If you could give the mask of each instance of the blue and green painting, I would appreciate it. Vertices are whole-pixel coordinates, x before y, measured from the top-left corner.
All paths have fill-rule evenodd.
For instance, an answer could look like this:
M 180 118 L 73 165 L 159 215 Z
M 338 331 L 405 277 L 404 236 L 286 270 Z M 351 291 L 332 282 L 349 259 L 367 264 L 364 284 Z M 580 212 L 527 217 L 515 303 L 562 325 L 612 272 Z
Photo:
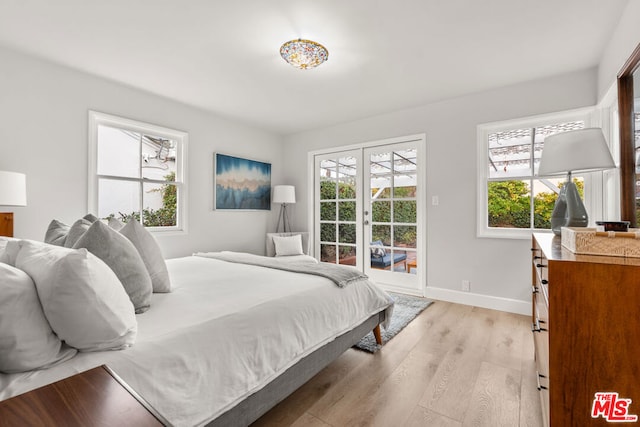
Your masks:
M 215 153 L 215 209 L 264 210 L 269 210 L 271 206 L 271 164 Z

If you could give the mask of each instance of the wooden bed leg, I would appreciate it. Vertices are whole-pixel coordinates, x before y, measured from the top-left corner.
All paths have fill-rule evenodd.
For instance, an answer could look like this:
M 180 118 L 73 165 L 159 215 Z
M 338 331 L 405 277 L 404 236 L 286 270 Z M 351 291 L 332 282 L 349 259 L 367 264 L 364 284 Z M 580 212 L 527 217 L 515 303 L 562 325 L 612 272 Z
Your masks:
M 374 335 L 376 342 L 378 345 L 382 345 L 382 339 L 381 335 L 380 324 L 378 324 L 373 330 Z

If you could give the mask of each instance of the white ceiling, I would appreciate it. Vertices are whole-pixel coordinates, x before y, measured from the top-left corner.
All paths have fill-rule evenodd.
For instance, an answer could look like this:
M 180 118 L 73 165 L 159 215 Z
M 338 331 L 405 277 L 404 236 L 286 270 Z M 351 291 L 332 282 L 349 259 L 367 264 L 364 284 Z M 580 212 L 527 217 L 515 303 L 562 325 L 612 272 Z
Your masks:
M 460 95 L 596 66 L 628 0 L 178 0 L 0 0 L 0 44 L 195 106 L 275 132 L 288 134 L 410 107 Z M 329 61 L 314 70 L 298 70 L 285 63 L 278 54 L 282 42 L 301 37 L 318 41 L 329 49 Z

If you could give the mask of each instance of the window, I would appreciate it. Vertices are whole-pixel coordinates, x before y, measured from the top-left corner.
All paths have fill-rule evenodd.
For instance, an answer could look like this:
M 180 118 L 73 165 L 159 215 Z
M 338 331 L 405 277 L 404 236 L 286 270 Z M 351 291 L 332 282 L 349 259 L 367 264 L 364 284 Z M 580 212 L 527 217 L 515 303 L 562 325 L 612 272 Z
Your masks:
M 153 231 L 170 230 L 186 230 L 186 190 L 185 173 L 187 134 L 183 132 L 96 112 L 89 111 L 89 210 L 101 218 L 116 218 L 124 222 L 135 219 Z
M 537 170 L 546 137 L 557 133 L 589 127 L 590 123 L 589 111 L 583 110 L 506 122 L 482 125 L 478 126 L 478 236 L 486 237 L 530 238 L 531 231 L 550 229 L 550 218 L 559 190 L 564 184 L 566 178 L 562 176 L 546 177 L 537 177 Z M 590 206 L 592 195 L 591 174 L 574 174 L 572 178 L 585 199 L 586 205 Z

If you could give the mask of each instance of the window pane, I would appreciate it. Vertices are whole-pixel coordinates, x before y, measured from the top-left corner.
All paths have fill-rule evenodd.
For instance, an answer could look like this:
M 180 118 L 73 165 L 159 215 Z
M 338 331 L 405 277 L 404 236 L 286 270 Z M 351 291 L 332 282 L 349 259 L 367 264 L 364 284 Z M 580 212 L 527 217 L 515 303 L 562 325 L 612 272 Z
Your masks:
M 356 221 L 356 201 L 348 201 L 346 202 L 339 202 L 339 221 Z
M 384 246 L 391 246 L 391 226 L 387 225 L 372 225 L 372 236 L 371 240 L 376 241 L 381 240 Z
M 414 175 L 417 170 L 417 149 L 410 149 L 394 152 L 394 174 L 403 173 L 408 173 L 413 171 Z
M 320 225 L 321 231 L 321 241 L 326 242 L 335 242 L 336 240 L 336 227 L 335 223 L 323 223 Z
M 530 186 L 529 181 L 513 180 L 509 181 L 488 182 L 488 217 L 489 227 L 520 228 L 529 228 L 531 211 L 530 204 Z
M 392 165 L 391 163 L 392 153 L 388 152 L 386 153 L 371 154 L 370 159 L 370 185 L 372 192 L 372 198 L 375 199 L 389 198 L 390 194 L 392 171 Z
M 523 129 L 515 129 L 507 131 L 497 132 L 489 134 L 489 178 L 516 176 L 530 176 L 532 172 L 531 169 L 531 158 L 532 128 L 525 128 Z
M 356 224 L 339 224 L 339 243 L 347 243 L 356 244 Z
M 334 181 L 330 179 L 326 178 L 321 178 L 320 187 L 320 200 L 331 200 L 336 199 L 336 186 Z
M 142 177 L 157 180 L 166 180 L 175 181 L 176 171 L 176 152 L 177 142 L 164 138 L 144 135 L 142 139 Z
M 391 201 L 373 201 L 372 204 L 372 221 L 377 222 L 391 222 Z
M 416 248 L 417 236 L 417 226 L 394 226 L 394 246 L 407 247 L 412 248 Z
M 332 221 L 336 220 L 336 202 L 320 202 L 320 221 Z
M 339 264 L 348 265 L 356 265 L 356 250 L 355 246 L 339 245 Z
M 356 183 L 356 157 L 346 157 L 338 159 L 338 179 L 339 183 L 338 194 L 338 198 L 343 199 L 355 199 L 357 190 Z
M 143 186 L 143 225 L 148 227 L 173 226 L 177 225 L 177 187 L 173 184 L 153 184 L 145 183 Z
M 372 197 L 373 200 L 380 199 L 386 199 L 390 198 L 391 194 L 391 174 L 386 176 L 381 176 L 377 177 L 371 176 L 371 184 L 370 182 Z
M 136 182 L 100 179 L 98 184 L 99 186 L 99 209 L 98 216 L 101 218 L 106 218 L 110 216 L 120 219 L 128 219 L 133 215 L 134 219 L 139 219 L 140 197 L 140 184 Z
M 537 127 L 535 129 L 534 161 L 534 171 L 536 175 L 537 172 L 544 144 L 546 137 L 559 133 L 568 131 L 581 129 L 584 128 L 584 121 L 572 121 L 570 122 L 566 122 Z
M 417 223 L 417 205 L 415 199 L 410 201 L 394 201 L 394 222 L 405 223 Z
M 322 262 L 335 263 L 336 263 L 336 245 L 326 244 L 322 244 L 321 247 L 321 255 L 320 259 Z
M 98 138 L 97 149 L 98 153 L 97 164 L 97 173 L 101 175 L 107 175 L 136 178 L 140 178 L 140 134 L 122 129 L 118 129 L 102 125 L 98 125 Z
M 533 186 L 534 202 L 534 228 L 541 229 L 551 229 L 550 218 L 556 202 L 558 193 L 562 185 L 565 180 L 560 178 L 550 179 L 534 180 Z
M 416 192 L 417 176 L 414 174 L 409 174 L 407 175 L 398 175 L 394 176 L 394 198 L 416 198 Z

